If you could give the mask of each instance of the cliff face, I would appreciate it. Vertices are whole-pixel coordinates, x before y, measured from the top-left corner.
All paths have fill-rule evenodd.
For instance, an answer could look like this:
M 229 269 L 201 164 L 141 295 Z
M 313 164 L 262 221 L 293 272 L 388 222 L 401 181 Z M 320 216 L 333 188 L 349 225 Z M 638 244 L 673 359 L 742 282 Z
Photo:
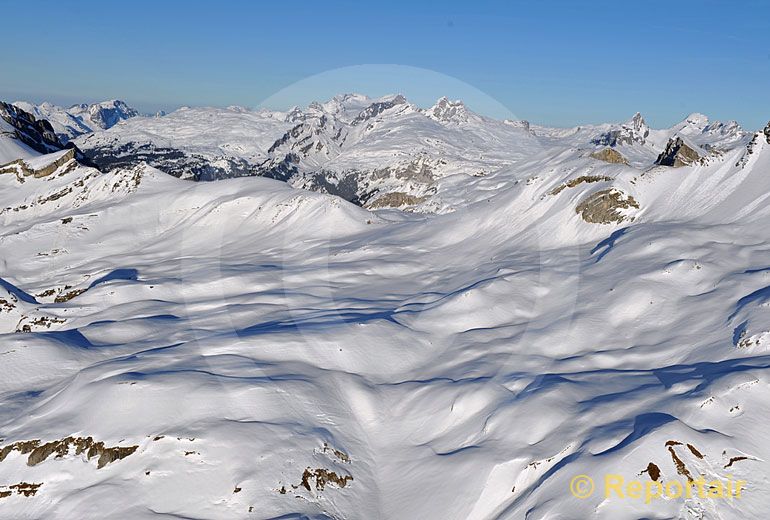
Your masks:
M 0 102 L 0 116 L 15 129 L 16 136 L 15 137 L 37 151 L 44 154 L 61 150 L 65 147 L 58 138 L 49 122 L 45 120 L 36 120 L 34 116 L 27 112 L 13 105 L 4 102 Z
M 764 129 L 764 134 L 769 145 L 770 143 L 770 123 L 769 121 L 767 125 Z
M 11 173 L 15 173 L 22 183 L 24 177 L 32 176 L 37 178 L 49 176 L 63 166 L 68 165 L 67 169 L 68 171 L 78 165 L 75 159 L 76 149 L 70 148 L 62 153 L 49 155 L 50 161 L 42 163 L 38 160 L 32 161 L 26 161 L 22 159 L 18 159 L 4 165 L 0 165 L 0 174 Z
M 74 144 L 62 142 L 55 132 L 51 124 L 46 119 L 36 119 L 34 115 L 14 105 L 0 101 L 0 117 L 13 127 L 14 131 L 12 137 L 22 142 L 34 150 L 42 154 L 48 154 L 67 149 L 72 149 L 72 157 L 85 165 L 94 166 Z

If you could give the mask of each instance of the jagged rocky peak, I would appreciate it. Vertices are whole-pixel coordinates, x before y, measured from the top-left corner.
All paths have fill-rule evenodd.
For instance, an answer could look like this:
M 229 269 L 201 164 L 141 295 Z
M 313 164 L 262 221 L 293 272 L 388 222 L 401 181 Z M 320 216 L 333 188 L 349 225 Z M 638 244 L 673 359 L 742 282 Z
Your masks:
M 645 144 L 651 130 L 641 115 L 638 111 L 632 118 L 619 126 L 608 131 L 598 136 L 592 140 L 592 143 L 597 145 L 614 147 L 619 145 L 628 144 Z
M 665 166 L 680 167 L 690 165 L 700 160 L 701 157 L 695 149 L 687 144 L 681 137 L 677 136 L 669 139 L 665 149 L 657 158 L 656 164 Z
M 358 116 L 352 120 L 351 124 L 356 125 L 379 115 L 388 110 L 399 105 L 403 105 L 407 103 L 406 99 L 403 95 L 399 94 L 389 99 L 384 99 L 373 103 L 360 112 Z
M 303 121 L 305 117 L 305 115 L 301 109 L 297 106 L 293 106 L 287 113 L 284 119 L 286 122 L 295 123 Z
M 287 153 L 291 153 L 303 158 L 315 155 L 328 158 L 335 156 L 347 137 L 347 127 L 331 114 L 321 113 L 305 118 L 299 122 L 274 142 L 268 150 L 269 154 L 285 155 Z
M 435 105 L 428 110 L 428 116 L 435 120 L 442 122 L 449 122 L 458 123 L 467 122 L 470 118 L 470 113 L 467 108 L 461 100 L 450 101 L 445 95 L 437 101 Z
M 645 135 L 645 138 L 649 133 L 649 128 L 640 112 L 636 112 L 634 115 L 626 124 L 631 126 L 636 132 L 641 133 Z
M 739 136 L 745 133 L 743 129 L 737 121 L 732 120 L 725 122 L 716 121 L 718 122 L 711 123 L 704 128 L 703 133 L 718 134 L 727 136 L 730 135 Z

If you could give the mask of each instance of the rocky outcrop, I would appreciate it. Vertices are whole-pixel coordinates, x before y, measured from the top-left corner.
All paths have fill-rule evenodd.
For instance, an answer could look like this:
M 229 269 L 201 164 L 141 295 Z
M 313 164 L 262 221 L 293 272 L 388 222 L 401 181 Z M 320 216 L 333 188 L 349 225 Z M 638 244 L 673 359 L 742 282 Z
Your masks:
M 322 468 L 314 469 L 307 467 L 303 473 L 300 485 L 309 491 L 313 491 L 311 484 L 314 480 L 314 486 L 316 491 L 323 491 L 328 484 L 333 484 L 340 488 L 344 488 L 349 482 L 354 480 L 352 475 L 339 475 L 335 472 Z
M 24 160 L 20 159 L 16 160 L 4 165 L 0 165 L 0 174 L 9 173 L 14 173 L 21 177 L 25 177 L 32 176 L 37 178 L 49 176 L 60 168 L 71 162 L 73 167 L 76 166 L 75 158 L 76 152 L 75 148 L 69 148 L 62 154 L 54 158 L 48 163 L 41 166 L 34 166 Z
M 767 143 L 770 144 L 770 123 L 769 121 L 767 125 L 763 130 Z
M 687 166 L 693 164 L 701 159 L 700 155 L 691 147 L 687 145 L 681 137 L 676 137 L 669 140 L 664 151 L 659 155 L 655 163 L 659 165 L 677 167 Z
M 584 183 L 592 183 L 613 181 L 613 178 L 607 176 L 587 175 L 582 175 L 584 176 L 577 177 L 559 185 L 550 192 L 550 195 L 557 195 L 565 189 L 570 188 L 574 188 Z
M 576 212 L 588 223 L 606 224 L 619 223 L 629 218 L 622 210 L 631 209 L 637 209 L 640 207 L 636 200 L 631 196 L 616 188 L 609 188 L 595 193 L 589 196 L 580 203 L 576 208 Z
M 590 155 L 592 158 L 613 164 L 628 164 L 626 158 L 619 152 L 611 148 L 605 148 L 595 152 Z
M 36 120 L 33 115 L 13 105 L 4 102 L 0 102 L 0 117 L 15 128 L 15 137 L 33 149 L 44 154 L 50 153 L 61 150 L 64 146 L 56 135 L 50 123 L 45 120 Z
M 125 458 L 133 454 L 139 447 L 138 445 L 121 447 L 117 446 L 107 447 L 103 441 L 95 441 L 90 435 L 88 438 L 69 436 L 62 439 L 44 443 L 39 440 L 22 441 L 7 445 L 0 449 L 0 463 L 12 452 L 16 451 L 24 455 L 28 455 L 27 466 L 35 466 L 43 462 L 51 456 L 60 459 L 72 452 L 76 455 L 85 454 L 86 461 L 97 457 L 97 470 L 113 462 Z
M 390 192 L 368 203 L 364 207 L 369 209 L 388 208 L 398 208 L 406 206 L 414 206 L 424 201 L 426 197 L 418 197 L 402 192 Z

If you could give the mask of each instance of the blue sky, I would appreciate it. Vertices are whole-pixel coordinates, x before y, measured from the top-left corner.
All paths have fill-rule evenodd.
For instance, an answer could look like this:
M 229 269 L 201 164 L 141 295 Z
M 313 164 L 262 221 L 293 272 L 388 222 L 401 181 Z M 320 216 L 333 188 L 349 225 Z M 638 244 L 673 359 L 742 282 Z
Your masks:
M 392 2 L 263 2 L 83 1 L 75 2 L 2 0 L 4 52 L 0 53 L 0 99 L 50 100 L 61 104 L 119 98 L 145 111 L 188 105 L 279 105 L 275 109 L 328 97 L 335 92 L 358 91 L 374 96 L 398 91 L 424 107 L 440 96 L 463 98 L 472 109 L 496 117 L 516 117 L 558 126 L 627 119 L 640 110 L 653 126 L 667 126 L 698 110 L 716 119 L 735 119 L 749 128 L 763 127 L 770 116 L 770 3 L 759 0 L 731 1 L 560 2 L 554 1 Z

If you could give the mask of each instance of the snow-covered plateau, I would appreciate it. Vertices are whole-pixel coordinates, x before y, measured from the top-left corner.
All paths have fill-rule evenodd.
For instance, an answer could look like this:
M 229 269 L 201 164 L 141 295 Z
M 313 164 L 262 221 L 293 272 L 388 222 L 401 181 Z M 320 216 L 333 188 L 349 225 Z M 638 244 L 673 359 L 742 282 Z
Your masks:
M 770 507 L 770 433 L 765 433 L 770 406 L 770 127 L 754 132 L 695 113 L 670 129 L 650 129 L 640 114 L 623 123 L 559 129 L 485 118 L 446 98 L 423 110 L 400 96 L 347 95 L 286 112 L 187 107 L 162 117 L 140 116 L 116 101 L 110 110 L 2 104 L 0 116 L 0 518 L 7 519 L 590 519 L 764 519 Z M 606 474 L 653 489 L 704 477 L 706 492 L 641 498 L 604 493 Z M 578 499 L 569 487 L 582 474 L 595 480 L 595 493 Z M 743 481 L 740 497 L 717 496 L 719 481 Z

